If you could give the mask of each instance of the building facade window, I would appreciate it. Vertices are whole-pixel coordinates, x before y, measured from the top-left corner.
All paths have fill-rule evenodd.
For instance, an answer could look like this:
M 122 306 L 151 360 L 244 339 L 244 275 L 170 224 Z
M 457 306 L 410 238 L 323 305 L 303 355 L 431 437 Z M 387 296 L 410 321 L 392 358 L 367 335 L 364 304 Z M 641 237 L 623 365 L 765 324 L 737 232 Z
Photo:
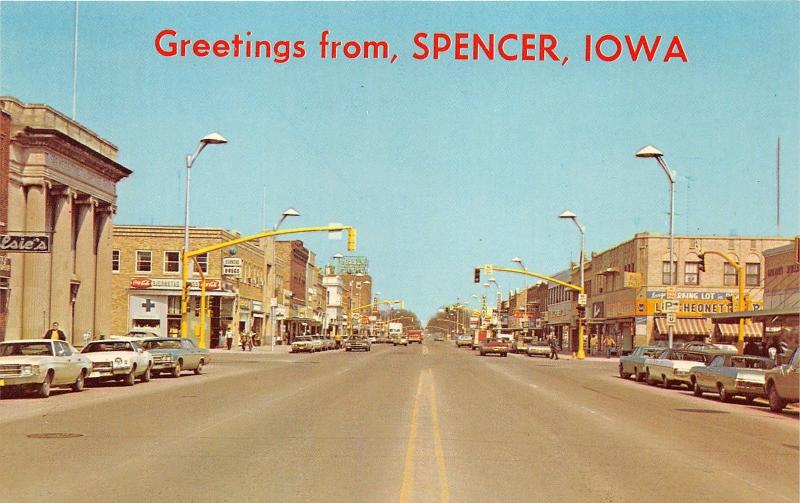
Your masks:
M 208 255 L 207 253 L 205 254 L 199 255 L 195 257 L 196 260 L 199 265 L 200 269 L 203 273 L 203 274 L 207 274 L 208 272 Z
M 112 272 L 119 272 L 120 270 L 120 250 L 112 250 Z
M 728 263 L 724 263 L 724 269 L 723 286 L 738 286 L 738 276 L 736 268 L 732 265 Z
M 699 262 L 685 262 L 684 267 L 684 284 L 689 285 L 699 285 Z
M 745 286 L 760 286 L 761 282 L 761 263 L 747 263 L 745 267 Z
M 164 262 L 163 269 L 164 273 L 180 273 L 180 251 L 166 251 L 164 254 Z
M 152 272 L 152 251 L 147 251 L 137 250 L 136 253 L 136 272 Z
M 670 265 L 669 261 L 662 261 L 662 285 L 672 285 L 677 284 L 677 262 L 673 262 L 672 273 L 672 277 L 670 280 Z

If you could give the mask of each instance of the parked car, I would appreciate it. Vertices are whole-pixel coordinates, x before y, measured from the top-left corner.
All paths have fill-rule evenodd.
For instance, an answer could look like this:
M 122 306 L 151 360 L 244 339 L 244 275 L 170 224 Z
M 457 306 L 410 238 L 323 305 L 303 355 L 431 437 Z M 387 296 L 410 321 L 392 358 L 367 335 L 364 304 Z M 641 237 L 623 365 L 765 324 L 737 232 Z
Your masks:
M 529 357 L 536 356 L 540 356 L 549 357 L 551 353 L 550 345 L 548 341 L 533 341 L 528 344 L 526 349 L 526 353 Z
M 638 346 L 628 355 L 620 357 L 619 362 L 619 374 L 621 378 L 626 379 L 633 375 L 636 381 L 642 381 L 645 377 L 644 361 L 648 358 L 654 357 L 663 352 L 665 348 L 657 346 Z
M 471 346 L 472 342 L 472 336 L 471 336 L 467 334 L 461 334 L 463 335 L 459 335 L 456 339 L 456 345 L 458 348 L 465 347 L 469 348 Z
M 509 343 L 506 339 L 493 338 L 487 339 L 481 343 L 479 350 L 481 356 L 485 356 L 489 354 L 498 354 L 503 357 L 507 357 L 510 347 Z
M 758 397 L 764 397 L 765 372 L 775 366 L 774 361 L 768 358 L 755 356 L 716 355 L 707 366 L 694 367 L 689 374 L 695 396 L 702 396 L 704 392 L 711 392 L 718 393 L 721 401 L 727 402 L 737 395 L 743 396 L 749 402 Z
M 392 342 L 394 346 L 401 345 L 408 346 L 408 339 L 406 335 L 404 334 L 400 334 L 402 335 L 395 336 L 395 338 Z
M 369 338 L 355 336 L 349 338 L 345 344 L 345 350 L 349 352 L 350 351 L 360 350 L 365 351 L 371 351 L 371 343 Z
M 164 337 L 147 339 L 142 342 L 143 347 L 153 355 L 153 374 L 169 373 L 171 377 L 180 377 L 182 370 L 192 371 L 197 375 L 202 373 L 205 365 L 211 363 L 210 350 L 197 347 L 191 339 L 185 338 L 174 338 Z
M 90 382 L 96 382 L 112 380 L 120 381 L 129 386 L 134 385 L 137 378 L 142 382 L 150 381 L 153 364 L 153 356 L 140 345 L 141 339 L 125 338 L 113 338 L 111 339 L 94 341 L 90 342 L 80 352 L 92 362 L 92 368 L 87 378 Z
M 321 336 L 319 335 L 311 335 L 312 347 L 312 352 L 317 352 L 324 351 L 325 349 L 324 343 Z
M 38 397 L 45 398 L 49 396 L 52 387 L 68 387 L 77 392 L 83 390 L 85 380 L 92 368 L 91 361 L 66 342 L 48 339 L 27 339 L 27 340 L 0 342 L 0 396 L 18 391 L 34 391 Z
M 798 403 L 800 382 L 800 348 L 797 348 L 792 355 L 788 364 L 781 364 L 769 370 L 765 373 L 765 393 L 769 400 L 770 408 L 772 411 L 779 412 L 789 403 Z
M 141 338 L 154 338 L 161 337 L 157 330 L 146 328 L 132 328 L 127 332 L 126 337 Z
M 700 365 L 704 365 L 712 358 L 708 353 L 678 349 L 665 349 L 659 355 L 645 360 L 645 379 L 648 384 L 653 385 L 660 382 L 666 389 L 670 389 L 673 385 L 683 384 L 689 389 L 694 388 L 690 378 L 690 373 L 692 368 Z
M 519 338 L 512 343 L 511 348 L 511 352 L 519 354 L 523 354 L 527 353 L 528 344 L 530 343 L 530 338 Z
M 323 335 L 324 336 L 320 336 L 322 340 L 323 346 L 323 350 L 327 351 L 335 349 L 335 345 L 333 341 L 333 340 L 328 337 Z
M 297 336 L 291 344 L 290 348 L 290 352 L 294 353 L 303 352 L 313 352 L 313 342 L 311 336 L 307 335 L 300 335 L 302 336 Z

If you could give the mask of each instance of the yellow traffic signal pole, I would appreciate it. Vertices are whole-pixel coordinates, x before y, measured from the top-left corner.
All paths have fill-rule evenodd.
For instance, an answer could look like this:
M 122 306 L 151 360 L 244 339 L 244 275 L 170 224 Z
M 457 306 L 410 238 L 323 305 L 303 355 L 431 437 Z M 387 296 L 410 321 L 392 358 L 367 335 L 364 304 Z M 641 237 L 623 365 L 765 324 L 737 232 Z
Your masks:
M 347 251 L 354 251 L 356 247 L 356 229 L 350 226 L 326 226 L 324 227 L 310 227 L 268 231 L 231 240 L 221 243 L 182 253 L 181 337 L 188 337 L 188 308 L 189 294 L 188 271 L 190 261 L 201 255 L 246 242 L 278 235 L 317 232 L 348 231 Z M 204 330 L 205 314 L 202 307 L 206 304 L 205 287 L 205 281 L 201 280 L 201 323 L 199 334 L 198 345 L 202 348 L 206 347 Z
M 738 311 L 745 311 L 744 285 L 745 281 L 745 267 L 740 263 L 729 256 L 725 253 L 711 250 L 712 251 L 705 251 L 699 254 L 699 256 L 704 262 L 704 254 L 713 254 L 721 257 L 737 269 L 738 287 Z M 738 321 L 738 333 L 737 348 L 739 353 L 743 353 L 744 341 L 744 333 L 745 319 L 740 317 Z
M 484 265 L 479 268 L 488 271 L 499 271 L 530 276 L 560 285 L 576 291 L 580 294 L 584 293 L 584 289 L 580 286 L 558 280 L 554 278 L 527 270 L 507 268 L 493 265 Z M 583 339 L 584 332 L 583 323 L 583 316 L 581 313 L 586 312 L 579 307 L 578 326 L 578 350 L 576 356 L 577 359 L 584 359 L 585 355 Z

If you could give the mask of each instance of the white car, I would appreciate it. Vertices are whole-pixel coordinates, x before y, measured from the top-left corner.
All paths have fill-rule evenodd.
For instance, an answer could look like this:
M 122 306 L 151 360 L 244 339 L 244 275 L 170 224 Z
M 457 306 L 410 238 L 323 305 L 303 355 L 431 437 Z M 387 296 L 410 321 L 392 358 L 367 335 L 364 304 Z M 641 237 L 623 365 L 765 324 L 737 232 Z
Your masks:
M 706 365 L 711 355 L 701 352 L 676 349 L 666 349 L 657 356 L 645 359 L 644 364 L 646 382 L 651 385 L 661 383 L 666 389 L 670 389 L 673 385 L 684 384 L 689 390 L 693 389 L 693 384 L 690 375 L 693 367 Z
M 140 340 L 119 337 L 110 339 L 89 342 L 80 352 L 92 362 L 92 369 L 87 378 L 92 381 L 117 380 L 122 382 L 126 385 L 133 386 L 137 377 L 143 382 L 150 381 L 153 364 L 153 358 L 151 354 L 140 346 Z
M 44 398 L 49 396 L 52 387 L 70 387 L 75 391 L 81 391 L 84 386 L 84 381 L 91 369 L 91 362 L 65 341 L 46 339 L 25 339 L 27 340 L 9 341 L 0 343 L 0 391 L 4 392 L 18 390 L 34 390 L 39 397 Z
M 292 353 L 305 352 L 313 352 L 313 342 L 310 336 L 306 335 L 302 335 L 296 337 L 292 343 L 290 348 Z

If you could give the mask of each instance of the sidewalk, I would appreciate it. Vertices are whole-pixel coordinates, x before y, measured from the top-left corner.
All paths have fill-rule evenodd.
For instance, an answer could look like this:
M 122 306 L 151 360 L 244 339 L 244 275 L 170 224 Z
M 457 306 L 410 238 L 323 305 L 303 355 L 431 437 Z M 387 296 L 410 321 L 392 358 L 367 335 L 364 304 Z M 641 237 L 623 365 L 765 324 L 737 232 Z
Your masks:
M 587 361 L 594 361 L 601 362 L 599 361 L 610 362 L 619 362 L 619 356 L 613 356 L 609 358 L 606 358 L 605 355 L 594 355 L 590 356 L 587 354 L 584 360 Z M 572 352 L 559 352 L 559 359 L 571 360 L 575 359 L 576 361 L 577 359 Z
M 212 353 L 257 353 L 280 354 L 288 354 L 292 346 L 288 345 L 278 345 L 274 346 L 274 351 L 272 351 L 272 346 L 268 345 L 263 345 L 261 346 L 255 346 L 252 351 L 242 351 L 241 346 L 233 346 L 230 351 L 225 348 L 213 348 L 209 350 Z

